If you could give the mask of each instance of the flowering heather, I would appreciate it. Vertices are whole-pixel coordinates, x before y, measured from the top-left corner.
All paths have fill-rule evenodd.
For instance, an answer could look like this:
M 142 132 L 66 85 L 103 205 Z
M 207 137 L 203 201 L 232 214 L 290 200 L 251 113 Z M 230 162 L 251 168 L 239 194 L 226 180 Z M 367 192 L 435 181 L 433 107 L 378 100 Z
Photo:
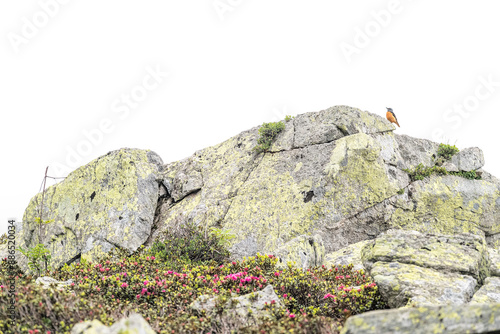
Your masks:
M 35 278 L 18 273 L 16 278 L 18 315 L 24 320 L 11 329 L 7 321 L 7 293 L 5 288 L 0 287 L 0 332 L 35 333 L 69 333 L 73 325 L 81 321 L 97 319 L 107 325 L 112 324 L 129 312 L 139 312 L 158 333 L 198 333 L 220 332 L 225 325 L 218 316 L 195 312 L 188 306 L 201 295 L 215 295 L 221 304 L 230 298 L 232 294 L 243 295 L 262 290 L 271 283 L 285 308 L 285 311 L 276 311 L 274 301 L 267 305 L 272 318 L 257 327 L 249 327 L 244 330 L 251 333 L 269 332 L 287 332 L 293 329 L 297 333 L 323 332 L 328 333 L 338 333 L 338 329 L 349 315 L 386 307 L 378 295 L 378 288 L 370 277 L 363 272 L 353 270 L 352 266 L 332 267 L 325 266 L 304 270 L 290 266 L 278 268 L 278 259 L 271 255 L 259 255 L 239 261 L 208 261 L 206 257 L 197 262 L 191 259 L 165 258 L 168 252 L 160 247 L 149 249 L 144 248 L 130 256 L 115 250 L 96 263 L 82 261 L 45 274 L 60 280 L 73 279 L 75 284 L 62 291 L 53 291 L 42 288 L 34 283 Z M 4 260 L 0 266 L 0 285 L 6 286 L 6 264 Z

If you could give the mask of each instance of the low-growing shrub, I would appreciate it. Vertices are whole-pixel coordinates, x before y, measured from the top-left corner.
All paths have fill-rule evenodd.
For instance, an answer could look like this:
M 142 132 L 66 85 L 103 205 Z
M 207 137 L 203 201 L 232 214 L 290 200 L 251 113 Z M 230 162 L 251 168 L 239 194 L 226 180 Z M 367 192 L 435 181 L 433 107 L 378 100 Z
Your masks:
M 280 132 L 285 129 L 285 124 L 282 122 L 276 122 L 272 123 L 264 123 L 259 129 L 259 134 L 258 145 L 252 149 L 259 153 L 268 151 L 272 143 Z
M 283 332 L 309 333 L 313 332 L 336 333 L 348 316 L 376 309 L 387 308 L 378 292 L 378 288 L 371 278 L 362 271 L 355 271 L 352 266 L 318 267 L 305 270 L 292 266 L 278 267 L 278 259 L 271 255 L 259 255 L 238 261 L 227 261 L 218 265 L 213 257 L 203 259 L 193 249 L 190 257 L 167 247 L 156 249 L 156 255 L 161 254 L 162 258 L 151 255 L 152 249 L 144 249 L 130 256 L 119 250 L 113 250 L 97 262 L 83 261 L 64 266 L 61 270 L 45 273 L 59 280 L 73 279 L 74 284 L 68 288 L 73 291 L 56 291 L 44 290 L 34 284 L 34 279 L 19 272 L 16 281 L 18 289 L 17 302 L 21 305 L 16 310 L 22 318 L 13 329 L 7 322 L 7 312 L 5 307 L 0 307 L 0 331 L 20 333 L 37 330 L 42 333 L 69 333 L 73 324 L 81 321 L 97 319 L 108 325 L 133 312 L 140 313 L 156 332 L 163 333 L 215 333 L 228 332 L 232 329 L 242 333 Z M 221 305 L 233 295 L 244 295 L 264 289 L 268 284 L 272 284 L 279 300 L 286 308 L 281 311 L 275 308 L 273 302 L 266 306 L 271 317 L 258 327 L 239 323 L 229 323 L 218 314 L 212 315 L 192 310 L 189 305 L 201 295 L 217 296 L 217 305 Z M 173 269 L 170 263 L 180 264 L 168 256 L 178 256 L 183 259 L 181 269 Z M 0 301 L 7 306 L 7 294 L 4 288 L 0 288 Z M 184 237 L 198 235 L 199 231 L 195 229 L 182 232 Z M 6 279 L 5 272 L 0 269 L 0 283 Z M 210 249 L 209 246 L 198 245 L 198 249 Z M 184 243 L 187 249 L 194 246 Z
M 147 251 L 147 255 L 154 256 L 164 261 L 168 261 L 171 267 L 175 269 L 179 269 L 186 264 L 193 265 L 208 264 L 212 262 L 215 264 L 220 264 L 229 258 L 230 254 L 227 248 L 229 241 L 233 236 L 227 232 L 214 228 L 207 231 L 201 225 L 197 226 L 191 222 L 184 225 L 171 231 L 168 230 L 162 233 L 156 242 Z
M 442 157 L 446 160 L 449 160 L 455 154 L 459 152 L 459 149 L 454 145 L 450 145 L 441 143 L 438 148 L 438 149 L 437 153 L 438 157 Z
M 472 171 L 465 172 L 467 171 L 453 172 L 448 172 L 449 174 L 466 178 L 466 179 L 477 180 L 481 179 L 481 176 L 477 174 L 475 170 L 472 170 Z
M 447 170 L 443 167 L 436 166 L 428 167 L 424 166 L 423 164 L 419 164 L 419 165 L 412 169 L 404 169 L 405 173 L 406 171 L 410 177 L 411 181 L 423 180 L 424 178 L 429 176 L 433 174 L 442 175 L 448 175 L 448 174 Z

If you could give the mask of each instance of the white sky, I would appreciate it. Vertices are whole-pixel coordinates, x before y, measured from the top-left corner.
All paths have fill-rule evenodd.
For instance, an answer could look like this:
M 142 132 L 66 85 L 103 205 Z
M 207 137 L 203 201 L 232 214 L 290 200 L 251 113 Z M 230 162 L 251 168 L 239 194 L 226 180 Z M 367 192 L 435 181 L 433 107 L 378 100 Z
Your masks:
M 230 0 L 176 1 L 84 0 L 0 1 L 0 68 L 1 152 L 0 233 L 7 231 L 7 219 L 13 217 L 20 221 L 29 200 L 39 191 L 46 165 L 51 176 L 65 176 L 63 169 L 72 170 L 110 151 L 125 147 L 152 149 L 168 162 L 185 158 L 198 150 L 223 141 L 249 128 L 290 115 L 322 110 L 335 105 L 348 105 L 385 116 L 385 107 L 393 107 L 401 126 L 396 133 L 455 144 L 460 148 L 477 146 L 483 149 L 488 171 L 500 177 L 499 137 L 500 83 L 500 2 L 496 0 L 470 1 L 455 0 L 315 1 L 278 0 L 270 1 Z M 168 76 L 156 75 L 156 82 L 149 72 L 168 72 Z M 92 134 L 93 143 L 88 140 L 84 132 Z

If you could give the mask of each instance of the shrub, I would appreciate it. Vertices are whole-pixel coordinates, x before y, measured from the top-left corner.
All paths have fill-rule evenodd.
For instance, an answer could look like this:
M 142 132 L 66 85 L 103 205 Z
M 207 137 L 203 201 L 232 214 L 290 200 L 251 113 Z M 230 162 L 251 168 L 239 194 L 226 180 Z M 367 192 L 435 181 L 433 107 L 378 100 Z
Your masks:
M 226 247 L 229 245 L 229 241 L 233 236 L 219 229 L 213 228 L 207 233 L 202 226 L 197 226 L 193 223 L 188 223 L 172 231 L 166 231 L 162 233 L 160 237 L 147 252 L 148 255 L 154 256 L 165 261 L 170 261 L 170 265 L 175 269 L 179 269 L 186 264 L 195 265 L 208 264 L 212 262 L 215 264 L 220 264 L 229 258 L 230 254 Z
M 437 154 L 438 158 L 437 160 L 437 164 L 440 165 L 445 161 L 451 159 L 451 157 L 455 154 L 459 152 L 459 149 L 455 146 L 450 145 L 441 143 L 438 148 Z
M 19 251 L 28 258 L 28 267 L 35 273 L 39 276 L 41 275 L 42 271 L 50 270 L 50 265 L 49 265 L 51 258 L 50 251 L 42 244 L 40 243 L 35 246 L 25 250 L 19 247 Z
M 287 122 L 293 119 L 295 117 L 289 116 L 291 115 L 286 115 L 285 118 L 286 123 Z
M 471 170 L 473 171 L 465 172 L 467 171 L 453 172 L 448 172 L 449 174 L 458 176 L 466 178 L 466 179 L 477 180 L 481 179 L 481 176 L 477 174 L 475 170 Z
M 220 265 L 214 263 L 198 265 L 184 264 L 182 270 L 174 270 L 170 265 L 169 251 L 165 253 L 165 259 L 150 255 L 151 249 L 144 249 L 128 257 L 123 251 L 115 249 L 95 263 L 84 261 L 65 266 L 60 270 L 51 272 L 51 276 L 59 280 L 74 279 L 74 285 L 70 287 L 74 292 L 45 290 L 34 284 L 33 277 L 18 274 L 16 285 L 18 289 L 16 312 L 23 318 L 13 327 L 7 323 L 7 292 L 0 287 L 0 331 L 22 333 L 36 329 L 43 333 L 69 333 L 74 324 L 80 321 L 97 319 L 108 326 L 132 312 L 140 313 L 155 331 L 162 333 L 218 333 L 239 328 L 241 333 L 284 332 L 309 333 L 313 332 L 338 333 L 338 329 L 349 315 L 387 307 L 378 293 L 378 288 L 371 278 L 362 271 L 355 271 L 352 266 L 324 266 L 303 270 L 289 265 L 283 268 L 277 267 L 278 259 L 271 255 L 259 255 L 238 261 L 227 261 Z M 199 295 L 217 296 L 216 305 L 220 305 L 234 294 L 243 295 L 264 289 L 268 284 L 272 284 L 286 310 L 280 311 L 272 304 L 267 306 L 271 317 L 258 327 L 239 323 L 230 324 L 224 321 L 218 314 L 210 315 L 192 310 L 189 306 Z M 0 283 L 6 279 L 1 263 L 0 268 Z
M 443 167 L 435 166 L 431 167 L 427 167 L 421 164 L 420 164 L 413 169 L 404 169 L 404 171 L 408 173 L 410 177 L 411 181 L 422 180 L 426 177 L 427 177 L 433 174 L 442 175 L 446 175 L 448 174 L 447 170 Z
M 285 128 L 285 124 L 282 122 L 277 122 L 273 123 L 264 123 L 259 129 L 259 134 L 260 136 L 258 140 L 258 145 L 252 149 L 259 153 L 268 151 L 272 143 L 280 132 Z

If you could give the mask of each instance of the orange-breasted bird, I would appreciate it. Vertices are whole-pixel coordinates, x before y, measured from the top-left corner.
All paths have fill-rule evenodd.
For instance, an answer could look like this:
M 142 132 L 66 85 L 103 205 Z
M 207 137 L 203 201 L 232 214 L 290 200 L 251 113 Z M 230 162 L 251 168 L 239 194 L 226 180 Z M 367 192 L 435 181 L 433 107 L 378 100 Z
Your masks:
M 387 111 L 386 114 L 387 121 L 388 119 L 391 123 L 395 123 L 399 128 L 400 126 L 397 120 L 396 116 L 391 108 L 387 108 L 386 106 Z

